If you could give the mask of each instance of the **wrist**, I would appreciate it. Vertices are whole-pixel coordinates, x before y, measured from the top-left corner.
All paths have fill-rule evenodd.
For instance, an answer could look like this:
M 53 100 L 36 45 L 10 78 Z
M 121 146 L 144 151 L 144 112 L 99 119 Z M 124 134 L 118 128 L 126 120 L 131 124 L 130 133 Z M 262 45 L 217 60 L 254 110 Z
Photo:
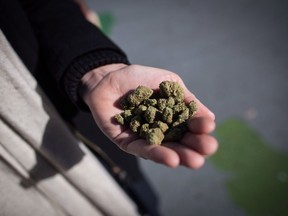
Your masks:
M 116 71 L 128 66 L 128 65 L 121 63 L 116 63 L 114 64 L 110 64 L 95 68 L 85 74 L 81 79 L 79 89 L 79 94 L 80 96 L 85 102 L 87 105 L 87 99 L 90 93 L 101 81 L 102 79 L 110 73 L 114 71 Z
M 125 54 L 120 51 L 122 50 L 106 49 L 103 50 L 94 50 L 85 54 L 79 56 L 71 61 L 68 67 L 63 74 L 61 78 L 61 85 L 63 85 L 63 89 L 71 101 L 75 103 L 80 109 L 84 110 L 88 110 L 86 105 L 81 96 L 80 92 L 81 80 L 86 73 L 93 70 L 93 69 L 97 69 L 103 66 L 106 66 L 114 64 L 130 64 Z

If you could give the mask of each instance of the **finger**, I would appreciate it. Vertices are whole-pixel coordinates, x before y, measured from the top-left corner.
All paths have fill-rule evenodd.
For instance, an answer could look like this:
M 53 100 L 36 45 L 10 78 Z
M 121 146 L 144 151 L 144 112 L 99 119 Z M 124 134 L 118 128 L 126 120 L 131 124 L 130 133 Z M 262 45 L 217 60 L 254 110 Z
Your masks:
M 214 121 L 215 119 L 215 114 L 209 109 L 199 100 L 191 93 L 191 94 L 186 97 L 185 99 L 186 103 L 188 103 L 194 100 L 196 102 L 197 106 L 197 110 L 195 116 L 196 117 L 204 117 L 209 118 Z
M 197 111 L 195 117 L 205 117 L 209 118 L 213 120 L 215 120 L 215 114 L 202 103 L 201 102 L 201 101 L 197 99 L 195 95 L 190 92 L 184 84 L 183 84 L 184 86 L 185 102 L 188 103 L 194 100 L 196 102 L 198 110 Z
M 205 133 L 209 133 L 213 132 L 216 126 L 216 125 L 215 121 L 210 118 L 198 117 L 192 117 L 194 118 L 190 118 L 187 122 L 188 124 L 188 128 L 191 132 L 200 134 Z
M 205 162 L 205 158 L 197 152 L 193 150 L 188 148 L 185 146 L 180 144 L 180 143 L 171 142 L 169 143 L 165 143 L 164 145 L 175 151 L 179 155 L 180 159 L 180 164 L 189 168 L 194 169 L 198 169 L 203 166 Z
M 120 148 L 128 153 L 132 154 L 136 156 L 151 160 L 157 163 L 159 163 L 163 164 L 172 168 L 177 167 L 180 163 L 180 159 L 178 154 L 174 151 L 164 146 L 156 145 L 150 145 L 146 143 L 146 140 L 142 139 L 139 139 L 132 141 L 129 143 L 121 143 L 118 145 Z
M 182 139 L 181 140 L 181 144 L 182 144 L 194 150 L 200 154 L 203 155 L 210 155 L 214 154 L 217 150 L 218 148 L 218 144 L 217 140 L 213 137 L 209 135 L 205 134 L 200 135 L 196 135 L 191 133 L 186 133 Z

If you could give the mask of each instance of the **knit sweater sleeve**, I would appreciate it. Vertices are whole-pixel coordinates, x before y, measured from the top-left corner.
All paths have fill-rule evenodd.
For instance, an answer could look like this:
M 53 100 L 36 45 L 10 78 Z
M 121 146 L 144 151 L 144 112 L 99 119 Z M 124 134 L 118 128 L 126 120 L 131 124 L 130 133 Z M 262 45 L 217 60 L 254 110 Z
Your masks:
M 128 64 L 128 60 L 124 52 L 114 43 L 108 38 L 96 27 L 87 21 L 80 10 L 79 6 L 71 0 L 19 0 L 21 3 L 30 21 L 38 39 L 41 52 L 49 71 L 53 76 L 60 87 L 71 100 L 77 104 L 81 104 L 81 99 L 77 93 L 81 78 L 86 73 L 92 69 L 108 64 L 115 63 L 121 63 Z

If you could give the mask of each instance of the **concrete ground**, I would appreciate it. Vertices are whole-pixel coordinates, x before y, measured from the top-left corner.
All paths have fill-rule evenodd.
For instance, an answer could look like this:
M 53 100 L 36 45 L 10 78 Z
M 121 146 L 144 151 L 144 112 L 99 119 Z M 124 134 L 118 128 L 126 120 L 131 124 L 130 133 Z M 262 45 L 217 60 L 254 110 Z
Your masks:
M 207 161 L 206 165 L 200 170 L 192 171 L 183 167 L 172 169 L 147 161 L 140 161 L 143 168 L 161 199 L 161 212 L 166 216 L 208 216 L 283 215 L 288 215 L 288 125 L 288 78 L 288 2 L 283 0 L 224 0 L 212 1 L 182 0 L 134 1 L 130 0 L 114 1 L 104 1 L 88 0 L 89 5 L 107 20 L 110 26 L 110 36 L 128 55 L 132 63 L 163 68 L 176 72 L 181 76 L 190 90 L 205 104 L 215 112 L 218 126 L 215 133 L 219 140 L 220 146 L 218 153 Z

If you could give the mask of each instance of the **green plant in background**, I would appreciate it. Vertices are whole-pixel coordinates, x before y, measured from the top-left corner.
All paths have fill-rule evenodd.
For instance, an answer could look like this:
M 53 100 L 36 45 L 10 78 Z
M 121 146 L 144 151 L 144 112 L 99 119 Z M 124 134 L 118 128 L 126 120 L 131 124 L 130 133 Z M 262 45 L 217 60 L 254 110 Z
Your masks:
M 101 28 L 103 32 L 107 35 L 110 35 L 111 33 L 112 27 L 114 26 L 115 22 L 115 18 L 112 13 L 107 11 L 103 11 L 98 13 L 101 25 Z
M 281 216 L 288 215 L 288 154 L 283 152 L 278 151 L 272 148 L 264 141 L 260 135 L 250 128 L 245 122 L 235 119 L 230 119 L 219 125 L 215 132 L 220 144 L 219 150 L 210 160 L 214 165 L 222 170 L 227 171 L 231 174 L 226 183 L 228 192 L 231 198 L 235 203 L 246 211 L 248 215 L 255 216 Z

